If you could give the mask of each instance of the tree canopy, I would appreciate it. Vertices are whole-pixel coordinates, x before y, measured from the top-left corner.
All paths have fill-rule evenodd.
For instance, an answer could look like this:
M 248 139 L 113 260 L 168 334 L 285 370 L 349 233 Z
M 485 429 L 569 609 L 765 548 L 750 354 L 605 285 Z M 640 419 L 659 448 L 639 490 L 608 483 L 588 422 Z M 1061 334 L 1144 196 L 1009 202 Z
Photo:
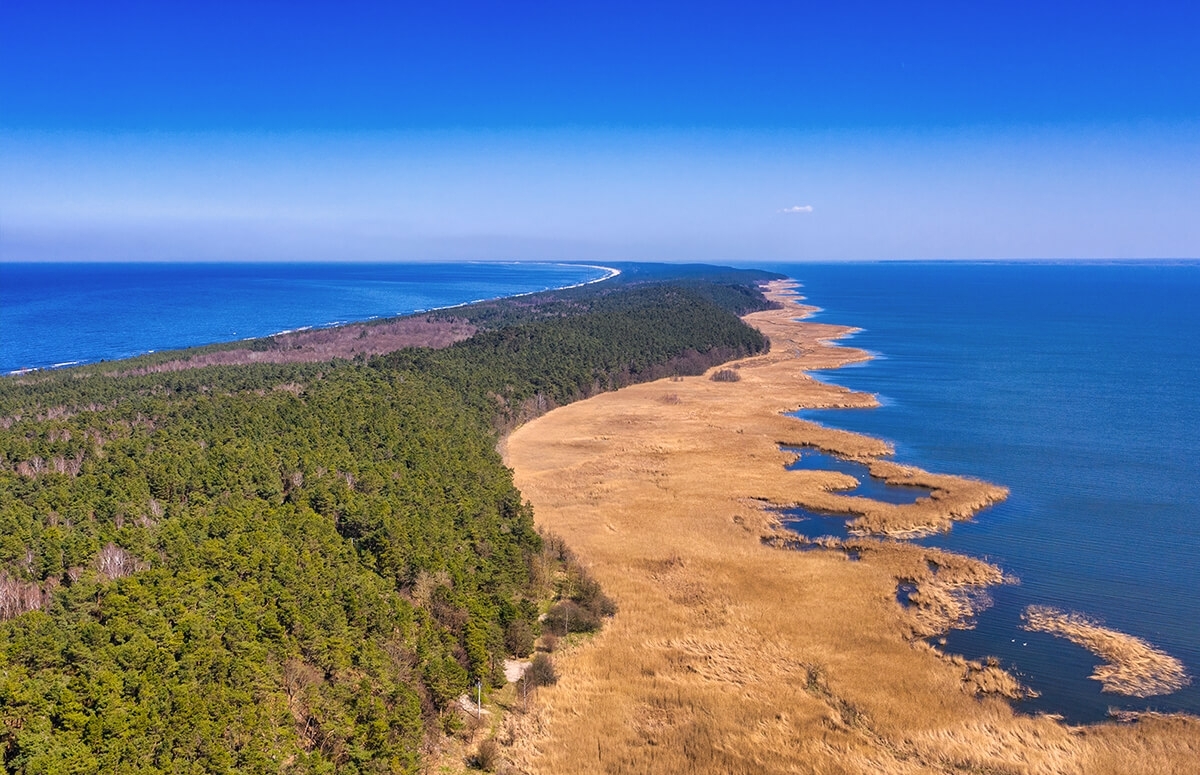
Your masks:
M 541 568 L 542 538 L 495 449 L 497 434 L 551 407 L 630 383 L 675 374 L 695 374 L 716 363 L 764 349 L 764 339 L 734 315 L 765 303 L 752 286 L 684 278 L 681 282 L 580 289 L 454 311 L 481 329 L 469 339 L 439 350 L 411 348 L 383 356 L 313 363 L 249 364 L 119 376 L 110 364 L 0 379 L 0 752 L 8 772 L 412 772 L 418 767 L 422 740 L 440 728 L 453 701 L 476 681 L 499 683 L 503 657 L 541 626 L 537 616 L 547 593 Z

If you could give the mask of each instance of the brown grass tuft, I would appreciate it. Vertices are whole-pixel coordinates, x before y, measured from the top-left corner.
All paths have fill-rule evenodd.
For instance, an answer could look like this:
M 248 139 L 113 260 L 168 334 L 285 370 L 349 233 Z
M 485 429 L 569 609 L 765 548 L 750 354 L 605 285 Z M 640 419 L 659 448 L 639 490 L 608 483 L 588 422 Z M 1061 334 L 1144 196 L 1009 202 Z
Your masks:
M 1026 630 L 1045 632 L 1067 639 L 1089 650 L 1106 661 L 1094 670 L 1092 677 L 1102 683 L 1103 691 L 1138 697 L 1146 697 L 1171 693 L 1189 684 L 1190 680 L 1181 661 L 1136 637 L 1107 628 L 1100 623 L 1077 613 L 1069 613 L 1045 606 L 1029 606 L 1023 614 Z
M 1110 725 L 1078 732 L 1050 718 L 1018 716 L 1002 698 L 1018 691 L 999 666 L 945 657 L 913 636 L 961 618 L 978 589 L 999 582 L 1000 572 L 985 562 L 865 537 L 850 541 L 861 560 L 848 563 L 844 551 L 783 552 L 762 543 L 775 526 L 773 506 L 837 502 L 842 513 L 879 514 L 883 532 L 943 528 L 969 515 L 1000 488 L 957 477 L 939 479 L 921 517 L 836 493 L 845 480 L 829 472 L 784 470 L 789 457 L 777 444 L 813 445 L 912 481 L 935 476 L 911 469 L 888 469 L 886 443 L 783 416 L 801 406 L 871 406 L 874 398 L 815 381 L 805 373 L 867 358 L 867 353 L 828 344 L 848 329 L 794 320 L 805 312 L 787 285 L 774 284 L 769 293 L 781 308 L 747 316 L 772 340 L 771 352 L 744 361 L 736 385 L 699 380 L 642 384 L 557 409 L 515 431 L 506 441 L 507 460 L 540 525 L 562 536 L 619 607 L 617 615 L 589 641 L 555 653 L 559 682 L 540 689 L 530 712 L 513 718 L 508 754 L 523 773 L 952 773 L 1092 773 L 1188 771 L 1200 742 L 1200 726 L 1192 722 Z M 894 597 L 901 578 L 915 581 L 923 605 L 905 610 Z

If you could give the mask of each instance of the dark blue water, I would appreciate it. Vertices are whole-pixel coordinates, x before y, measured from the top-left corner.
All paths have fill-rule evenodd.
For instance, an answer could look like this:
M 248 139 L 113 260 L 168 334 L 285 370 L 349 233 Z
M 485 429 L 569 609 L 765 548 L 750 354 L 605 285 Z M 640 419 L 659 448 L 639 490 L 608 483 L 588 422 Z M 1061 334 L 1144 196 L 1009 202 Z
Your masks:
M 878 501 L 895 504 L 908 504 L 930 495 L 931 490 L 923 487 L 904 485 L 893 485 L 871 476 L 868 467 L 862 463 L 837 457 L 812 448 L 783 447 L 784 451 L 796 454 L 796 459 L 787 466 L 787 470 L 811 470 L 834 471 L 854 477 L 858 482 L 857 486 L 844 490 L 839 490 L 837 494 L 850 497 L 863 497 Z
M 813 448 L 797 447 L 783 447 L 784 451 L 796 454 L 796 459 L 787 466 L 787 470 L 811 470 L 834 471 L 854 477 L 859 483 L 854 487 L 838 491 L 839 495 L 867 498 L 878 501 L 897 504 L 909 504 L 932 493 L 928 488 L 902 485 L 891 485 L 878 478 L 872 477 L 866 465 L 825 453 Z M 813 540 L 825 537 L 845 539 L 850 537 L 848 522 L 855 517 L 842 514 L 830 514 L 799 507 L 780 510 L 780 517 L 785 527 L 795 533 Z
M 782 525 L 788 530 L 814 542 L 822 538 L 851 539 L 848 523 L 850 519 L 845 515 L 832 514 L 816 511 L 801 507 L 782 509 L 779 514 Z
M 265 336 L 287 330 L 364 320 L 573 285 L 606 277 L 606 269 L 579 265 L 522 263 L 338 264 L 0 264 L 0 375 L 17 370 L 123 358 L 153 351 Z
M 1043 696 L 1022 707 L 1060 713 L 1075 721 L 1099 720 L 1112 708 L 1200 712 L 1200 691 L 1195 684 L 1172 695 L 1140 700 L 1100 692 L 1100 684 L 1088 678 L 1097 658 L 1065 640 L 1020 629 L 1020 614 L 1028 604 L 1047 604 L 1100 618 L 1110 627 L 1139 636 L 1183 660 L 1193 677 L 1200 671 L 1200 346 L 1200 263 L 1095 265 L 909 263 L 770 267 L 803 281 L 802 293 L 823 309 L 816 319 L 864 328 L 851 342 L 884 356 L 860 366 L 818 374 L 820 378 L 881 396 L 879 409 L 808 412 L 806 418 L 887 439 L 896 445 L 896 459 L 935 471 L 973 475 L 1011 487 L 1011 498 L 926 543 L 995 561 L 1022 583 L 992 590 L 995 605 L 979 616 L 977 629 L 952 632 L 946 648 L 973 657 L 996 655 Z

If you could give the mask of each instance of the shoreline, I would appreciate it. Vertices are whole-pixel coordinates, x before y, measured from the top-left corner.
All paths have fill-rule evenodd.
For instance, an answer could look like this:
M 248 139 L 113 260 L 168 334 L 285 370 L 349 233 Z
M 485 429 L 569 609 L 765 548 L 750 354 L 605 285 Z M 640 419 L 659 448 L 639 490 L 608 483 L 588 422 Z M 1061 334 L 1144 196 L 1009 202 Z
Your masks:
M 183 352 L 191 349 L 250 342 L 274 337 L 313 332 L 325 332 L 336 329 L 385 321 L 394 321 L 419 315 L 456 309 L 482 303 L 506 299 L 521 298 L 538 294 L 573 289 L 610 280 L 622 274 L 621 269 L 595 264 L 573 264 L 565 262 L 461 262 L 462 264 L 521 265 L 533 265 L 595 269 L 606 272 L 605 276 L 564 286 L 472 300 L 455 304 L 414 310 L 394 315 L 375 315 L 360 319 L 336 321 L 299 326 L 262 335 L 173 347 L 151 349 L 113 359 L 100 358 L 66 361 L 44 366 L 23 367 L 3 372 L 0 377 L 19 377 L 41 372 L 54 371 L 81 366 L 90 366 L 103 363 L 112 364 L 162 352 Z
M 1107 627 L 1091 616 L 1075 611 L 1063 611 L 1036 603 L 1028 605 L 1022 616 L 1023 630 L 1045 632 L 1083 647 L 1099 661 L 1090 677 L 1101 684 L 1103 692 L 1135 698 L 1146 698 L 1171 694 L 1191 684 L 1192 680 L 1181 660 L 1139 637 Z M 997 490 L 978 489 L 978 500 L 937 523 L 915 524 L 889 519 L 889 509 L 894 515 L 896 507 L 884 504 L 861 505 L 855 510 L 842 510 L 837 505 L 804 506 L 846 518 L 849 537 L 845 539 L 822 537 L 814 540 L 779 526 L 780 535 L 767 538 L 772 545 L 796 549 L 822 548 L 840 550 L 856 557 L 871 549 L 861 539 L 881 535 L 902 540 L 919 538 L 951 530 L 953 521 L 973 519 L 974 514 L 1008 497 L 1008 488 L 995 486 Z M 939 491 L 937 484 L 941 477 L 916 467 L 878 458 L 852 459 L 867 465 L 870 476 L 891 485 L 919 485 Z M 979 589 L 1002 584 L 1019 584 L 1021 579 L 1002 575 L 997 567 L 967 583 Z M 971 628 L 972 603 L 950 609 L 951 629 Z M 907 597 L 909 606 L 929 597 L 921 579 L 908 579 L 906 586 L 916 591 Z M 1010 695 L 1013 699 L 1038 696 L 1036 691 L 1021 688 Z M 933 593 L 942 597 L 946 591 L 934 578 Z M 946 556 L 977 561 L 972 557 L 944 550 Z M 942 634 L 937 621 L 926 637 Z M 1116 716 L 1138 716 L 1137 711 L 1123 711 Z M 986 598 L 979 610 L 990 606 Z M 804 305 L 806 311 L 820 309 Z M 951 659 L 959 656 L 946 652 Z M 796 293 L 796 301 L 804 299 Z
M 786 772 L 796 760 L 852 771 L 951 771 L 960 764 L 1017 771 L 1163 771 L 1182 762 L 1160 728 L 1184 726 L 1186 748 L 1200 738 L 1196 719 L 1143 720 L 1132 733 L 1108 723 L 1089 728 L 1085 736 L 1049 717 L 1021 715 L 1005 699 L 1025 690 L 999 666 L 941 654 L 921 639 L 969 620 L 987 586 L 1005 581 L 999 569 L 980 560 L 876 538 L 856 538 L 840 547 L 855 552 L 781 552 L 766 544 L 789 539 L 769 509 L 794 503 L 856 513 L 835 491 L 842 475 L 824 471 L 784 471 L 787 456 L 779 445 L 810 446 L 851 459 L 877 459 L 892 452 L 885 442 L 782 415 L 799 408 L 873 405 L 873 397 L 817 381 L 807 373 L 865 360 L 866 352 L 831 344 L 850 328 L 794 320 L 807 312 L 789 284 L 775 283 L 770 290 L 786 307 L 746 316 L 772 340 L 772 352 L 729 364 L 742 376 L 735 384 L 697 378 L 635 386 L 556 410 L 514 432 L 505 445 L 506 457 L 541 526 L 562 535 L 617 600 L 621 613 L 594 641 L 565 656 L 560 685 L 546 692 L 534 732 L 519 736 L 513 757 L 529 772 L 636 769 Z M 932 482 L 943 494 L 918 507 L 880 507 L 868 527 L 884 535 L 943 528 L 1007 494 L 993 484 L 878 461 L 880 473 Z M 901 582 L 915 586 L 914 610 L 903 609 L 894 596 Z

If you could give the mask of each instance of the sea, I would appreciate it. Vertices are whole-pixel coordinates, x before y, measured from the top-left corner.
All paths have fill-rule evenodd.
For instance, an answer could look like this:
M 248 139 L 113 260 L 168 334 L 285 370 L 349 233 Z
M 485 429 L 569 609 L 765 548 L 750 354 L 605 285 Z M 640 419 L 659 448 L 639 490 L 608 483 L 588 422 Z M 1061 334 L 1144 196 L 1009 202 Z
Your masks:
M 606 267 L 561 263 L 475 263 L 378 264 L 306 263 L 0 263 L 0 374 L 120 359 L 156 351 L 267 336 L 283 332 L 337 325 L 594 282 L 614 273 Z
M 991 605 L 977 616 L 973 628 L 949 632 L 943 649 L 973 658 L 995 656 L 1040 696 L 1018 705 L 1029 712 L 1055 713 L 1076 724 L 1102 720 L 1115 710 L 1200 711 L 1200 304 L 1200 262 L 1056 263 L 887 263 L 756 265 L 797 279 L 808 302 L 822 308 L 814 319 L 862 329 L 846 341 L 876 356 L 863 364 L 816 374 L 821 379 L 878 395 L 881 407 L 867 410 L 827 410 L 803 413 L 818 422 L 887 439 L 895 445 L 895 459 L 934 471 L 979 477 L 1011 488 L 1009 499 L 923 542 L 990 560 L 1018 582 L 990 589 Z M 600 280 L 611 273 L 603 267 L 562 264 L 386 264 L 0 264 L 0 373 L 114 359 L 163 350 L 394 315 Z M 1138 700 L 1104 692 L 1090 674 L 1099 660 L 1089 652 L 1061 638 L 1021 629 L 1021 613 L 1032 603 L 1080 613 L 1143 639 L 1183 661 L 1194 683 L 1173 694 Z M 886 499 L 886 490 L 862 474 L 864 491 Z M 833 459 L 813 463 L 855 472 Z
M 1040 696 L 1018 704 L 1026 711 L 1058 714 L 1074 724 L 1099 721 L 1118 711 L 1200 711 L 1200 262 L 1056 263 L 900 263 L 763 266 L 798 280 L 807 302 L 821 308 L 814 320 L 860 328 L 844 343 L 871 351 L 872 361 L 816 374 L 819 379 L 877 395 L 879 408 L 801 412 L 805 419 L 886 439 L 895 445 L 895 459 L 933 471 L 975 476 L 1011 488 L 1009 499 L 922 543 L 991 560 L 1018 582 L 990 589 L 992 605 L 977 616 L 974 628 L 950 632 L 943 649 L 975 658 L 994 656 Z M 1183 661 L 1193 684 L 1173 694 L 1139 699 L 1104 692 L 1090 676 L 1099 659 L 1081 647 L 1048 634 L 1022 630 L 1021 614 L 1028 605 L 1047 605 L 1083 615 L 1140 638 Z

